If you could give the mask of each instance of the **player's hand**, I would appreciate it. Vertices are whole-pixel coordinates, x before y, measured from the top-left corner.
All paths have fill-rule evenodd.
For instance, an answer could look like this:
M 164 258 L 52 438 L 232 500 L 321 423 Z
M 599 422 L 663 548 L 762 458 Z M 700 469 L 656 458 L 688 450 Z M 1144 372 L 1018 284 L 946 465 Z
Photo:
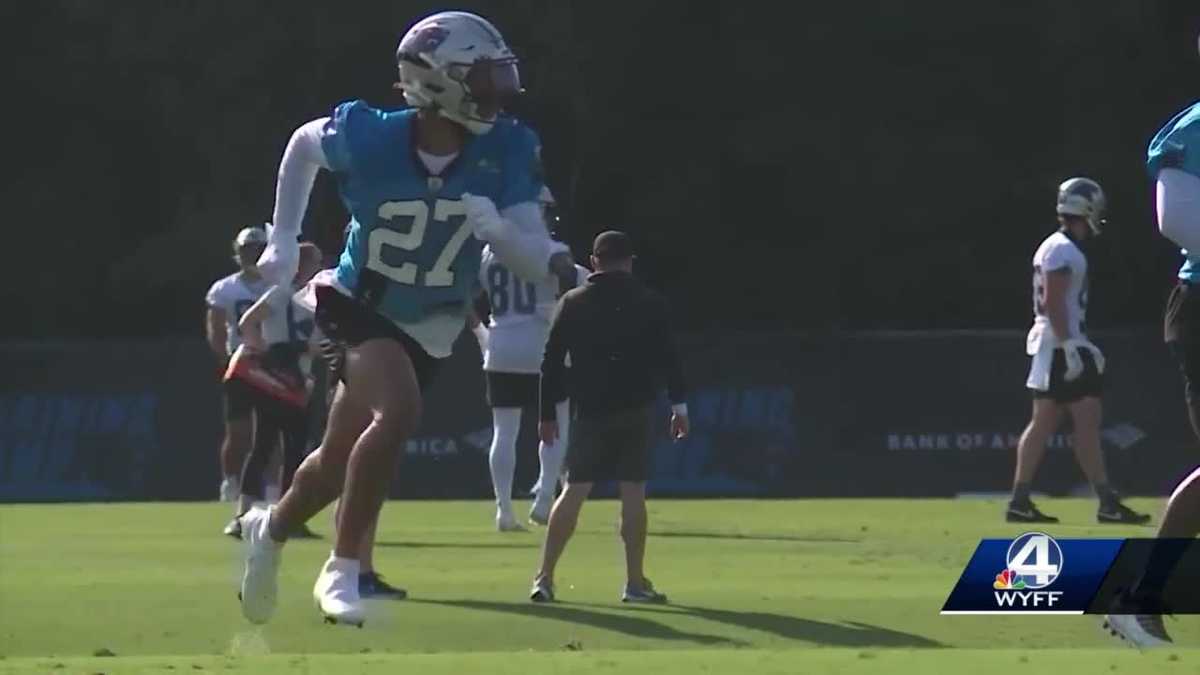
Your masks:
M 548 421 L 540 421 L 539 428 L 539 437 L 542 442 L 548 445 L 554 444 L 558 440 L 559 433 L 557 421 L 552 420 Z
M 673 440 L 680 440 L 688 436 L 690 432 L 690 423 L 687 415 L 676 413 L 672 413 L 670 421 L 670 433 Z
M 491 199 L 487 197 L 463 193 L 461 200 L 466 211 L 466 218 L 471 225 L 476 238 L 487 241 L 496 238 L 504 227 L 504 222 Z

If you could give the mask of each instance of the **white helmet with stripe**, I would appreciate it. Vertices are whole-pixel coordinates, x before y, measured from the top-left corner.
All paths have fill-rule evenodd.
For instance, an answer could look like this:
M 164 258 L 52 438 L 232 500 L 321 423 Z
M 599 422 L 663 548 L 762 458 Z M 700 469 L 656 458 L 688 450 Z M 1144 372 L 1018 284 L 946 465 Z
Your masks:
M 402 38 L 396 52 L 399 74 L 398 85 L 409 104 L 421 108 L 436 108 L 441 115 L 460 124 L 473 134 L 485 134 L 492 128 L 500 111 L 509 99 L 522 91 L 516 57 L 498 30 L 484 18 L 467 12 L 448 11 L 434 14 L 418 21 Z

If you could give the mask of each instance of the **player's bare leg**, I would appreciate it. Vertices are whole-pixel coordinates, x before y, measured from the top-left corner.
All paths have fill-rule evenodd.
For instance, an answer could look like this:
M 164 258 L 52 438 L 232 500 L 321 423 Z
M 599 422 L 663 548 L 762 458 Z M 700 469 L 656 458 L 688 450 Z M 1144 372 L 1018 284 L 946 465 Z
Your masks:
M 1150 515 L 1136 513 L 1120 502 L 1120 498 L 1110 485 L 1101 445 L 1100 431 L 1102 404 L 1098 397 L 1086 397 L 1068 405 L 1074 426 L 1073 439 L 1074 454 L 1080 467 L 1094 488 L 1100 502 L 1097 519 L 1103 523 L 1143 524 L 1150 520 Z
M 235 490 L 235 486 L 240 485 L 240 476 L 245 457 L 252 441 L 253 421 L 253 415 L 248 415 L 244 418 L 225 420 L 225 431 L 219 455 L 220 463 L 224 480 L 222 498 L 231 501 L 236 501 L 240 488 Z
M 358 557 L 361 546 L 385 499 L 399 455 L 398 450 L 415 429 L 421 415 L 421 396 L 411 361 L 401 344 L 391 339 L 373 339 L 347 351 L 345 367 L 345 388 L 362 398 L 370 412 L 370 421 L 355 441 L 346 462 L 334 551 L 321 573 L 314 588 L 314 596 L 323 614 L 331 621 L 360 625 L 365 617 L 359 589 L 360 566 Z
M 362 391 L 371 411 L 371 420 L 353 445 L 346 468 L 342 507 L 339 519 L 335 552 L 339 557 L 356 558 L 360 545 L 379 512 L 387 493 L 399 454 L 398 450 L 415 430 L 421 415 L 422 399 L 411 361 L 401 344 L 390 339 L 373 339 L 347 352 L 346 372 L 350 387 Z
M 592 488 L 593 483 L 570 483 L 569 478 L 565 488 L 551 509 L 543 551 L 541 565 L 536 575 L 530 597 L 536 602 L 550 601 L 554 600 L 553 589 L 553 579 L 556 566 L 564 551 L 576 527 L 581 509 Z
M 340 495 L 344 486 L 346 466 L 352 448 L 371 420 L 371 410 L 361 393 L 339 383 L 335 393 L 323 439 L 321 445 L 306 457 L 296 472 L 291 485 L 273 511 L 271 529 L 272 537 L 279 541 L 286 540 L 292 523 L 305 523 Z
M 242 535 L 247 544 L 246 565 L 239 595 L 244 615 L 253 623 L 265 623 L 272 615 L 275 607 L 277 583 L 277 572 L 283 544 L 295 523 L 304 523 L 338 496 L 344 482 L 346 459 L 356 440 L 370 420 L 370 410 L 358 394 L 340 385 L 333 400 L 322 444 L 305 459 L 297 470 L 290 487 L 277 505 L 268 509 L 253 508 L 242 517 Z
M 1057 522 L 1057 519 L 1042 513 L 1034 506 L 1030 497 L 1032 482 L 1045 454 L 1048 440 L 1058 427 L 1062 411 L 1060 406 L 1052 400 L 1044 398 L 1034 398 L 1031 419 L 1021 436 L 1018 445 L 1012 496 L 1006 514 L 1006 519 L 1012 522 Z
M 365 598 L 370 597 L 378 598 L 403 599 L 407 597 L 407 593 L 405 589 L 394 587 L 383 579 L 382 575 L 377 572 L 374 565 L 373 553 L 375 545 L 379 516 L 371 523 L 360 545 L 359 552 L 360 571 L 359 580 L 359 588 L 360 596 Z
M 1193 539 L 1200 534 L 1200 469 L 1196 469 L 1174 491 L 1167 502 L 1156 537 L 1163 540 L 1175 540 L 1154 548 L 1147 562 L 1146 570 L 1130 590 L 1129 594 L 1137 603 L 1149 606 L 1163 605 L 1165 588 L 1173 571 L 1187 549 L 1180 545 L 1179 540 Z M 1174 643 L 1165 629 L 1161 612 L 1140 614 L 1110 614 L 1105 617 L 1104 628 L 1113 634 L 1141 648 L 1170 646 Z

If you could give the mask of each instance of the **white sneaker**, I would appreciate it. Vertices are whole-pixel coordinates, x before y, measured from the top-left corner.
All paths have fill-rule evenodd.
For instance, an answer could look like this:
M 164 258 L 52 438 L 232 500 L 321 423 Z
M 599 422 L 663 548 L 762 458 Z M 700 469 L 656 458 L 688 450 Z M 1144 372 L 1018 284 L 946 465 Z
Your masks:
M 360 567 L 358 559 L 338 558 L 331 554 L 318 577 L 313 592 L 315 602 L 328 623 L 355 625 L 361 628 L 365 620 L 365 607 L 359 592 L 359 577 Z
M 496 518 L 496 526 L 498 531 L 503 532 L 519 532 L 526 531 L 524 527 L 515 519 L 510 509 L 498 508 Z
M 276 606 L 278 569 L 283 545 L 270 537 L 269 524 L 273 510 L 255 506 L 240 518 L 243 539 L 245 543 L 245 568 L 239 595 L 244 616 L 253 623 L 259 624 L 266 623 L 272 616 Z
M 1173 642 L 1166 632 L 1161 615 L 1122 615 L 1110 614 L 1105 617 L 1102 627 L 1112 635 L 1130 643 L 1140 649 L 1147 649 L 1173 646 Z
M 546 526 L 548 522 L 553 502 L 553 497 L 544 499 L 539 495 L 534 501 L 528 516 L 530 521 L 536 524 Z
M 233 502 L 237 501 L 240 495 L 240 481 L 235 477 L 226 476 L 222 481 L 219 490 L 219 500 L 222 502 Z

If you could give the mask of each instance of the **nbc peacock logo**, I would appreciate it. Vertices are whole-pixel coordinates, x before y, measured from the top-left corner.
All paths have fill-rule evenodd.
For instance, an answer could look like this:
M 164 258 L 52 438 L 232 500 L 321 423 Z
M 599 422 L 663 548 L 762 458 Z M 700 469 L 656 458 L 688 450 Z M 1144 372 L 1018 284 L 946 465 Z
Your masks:
M 1018 576 L 1015 572 L 1009 569 L 1005 569 L 1000 573 L 996 575 L 993 588 L 999 590 L 1021 590 L 1026 588 L 1025 581 Z

